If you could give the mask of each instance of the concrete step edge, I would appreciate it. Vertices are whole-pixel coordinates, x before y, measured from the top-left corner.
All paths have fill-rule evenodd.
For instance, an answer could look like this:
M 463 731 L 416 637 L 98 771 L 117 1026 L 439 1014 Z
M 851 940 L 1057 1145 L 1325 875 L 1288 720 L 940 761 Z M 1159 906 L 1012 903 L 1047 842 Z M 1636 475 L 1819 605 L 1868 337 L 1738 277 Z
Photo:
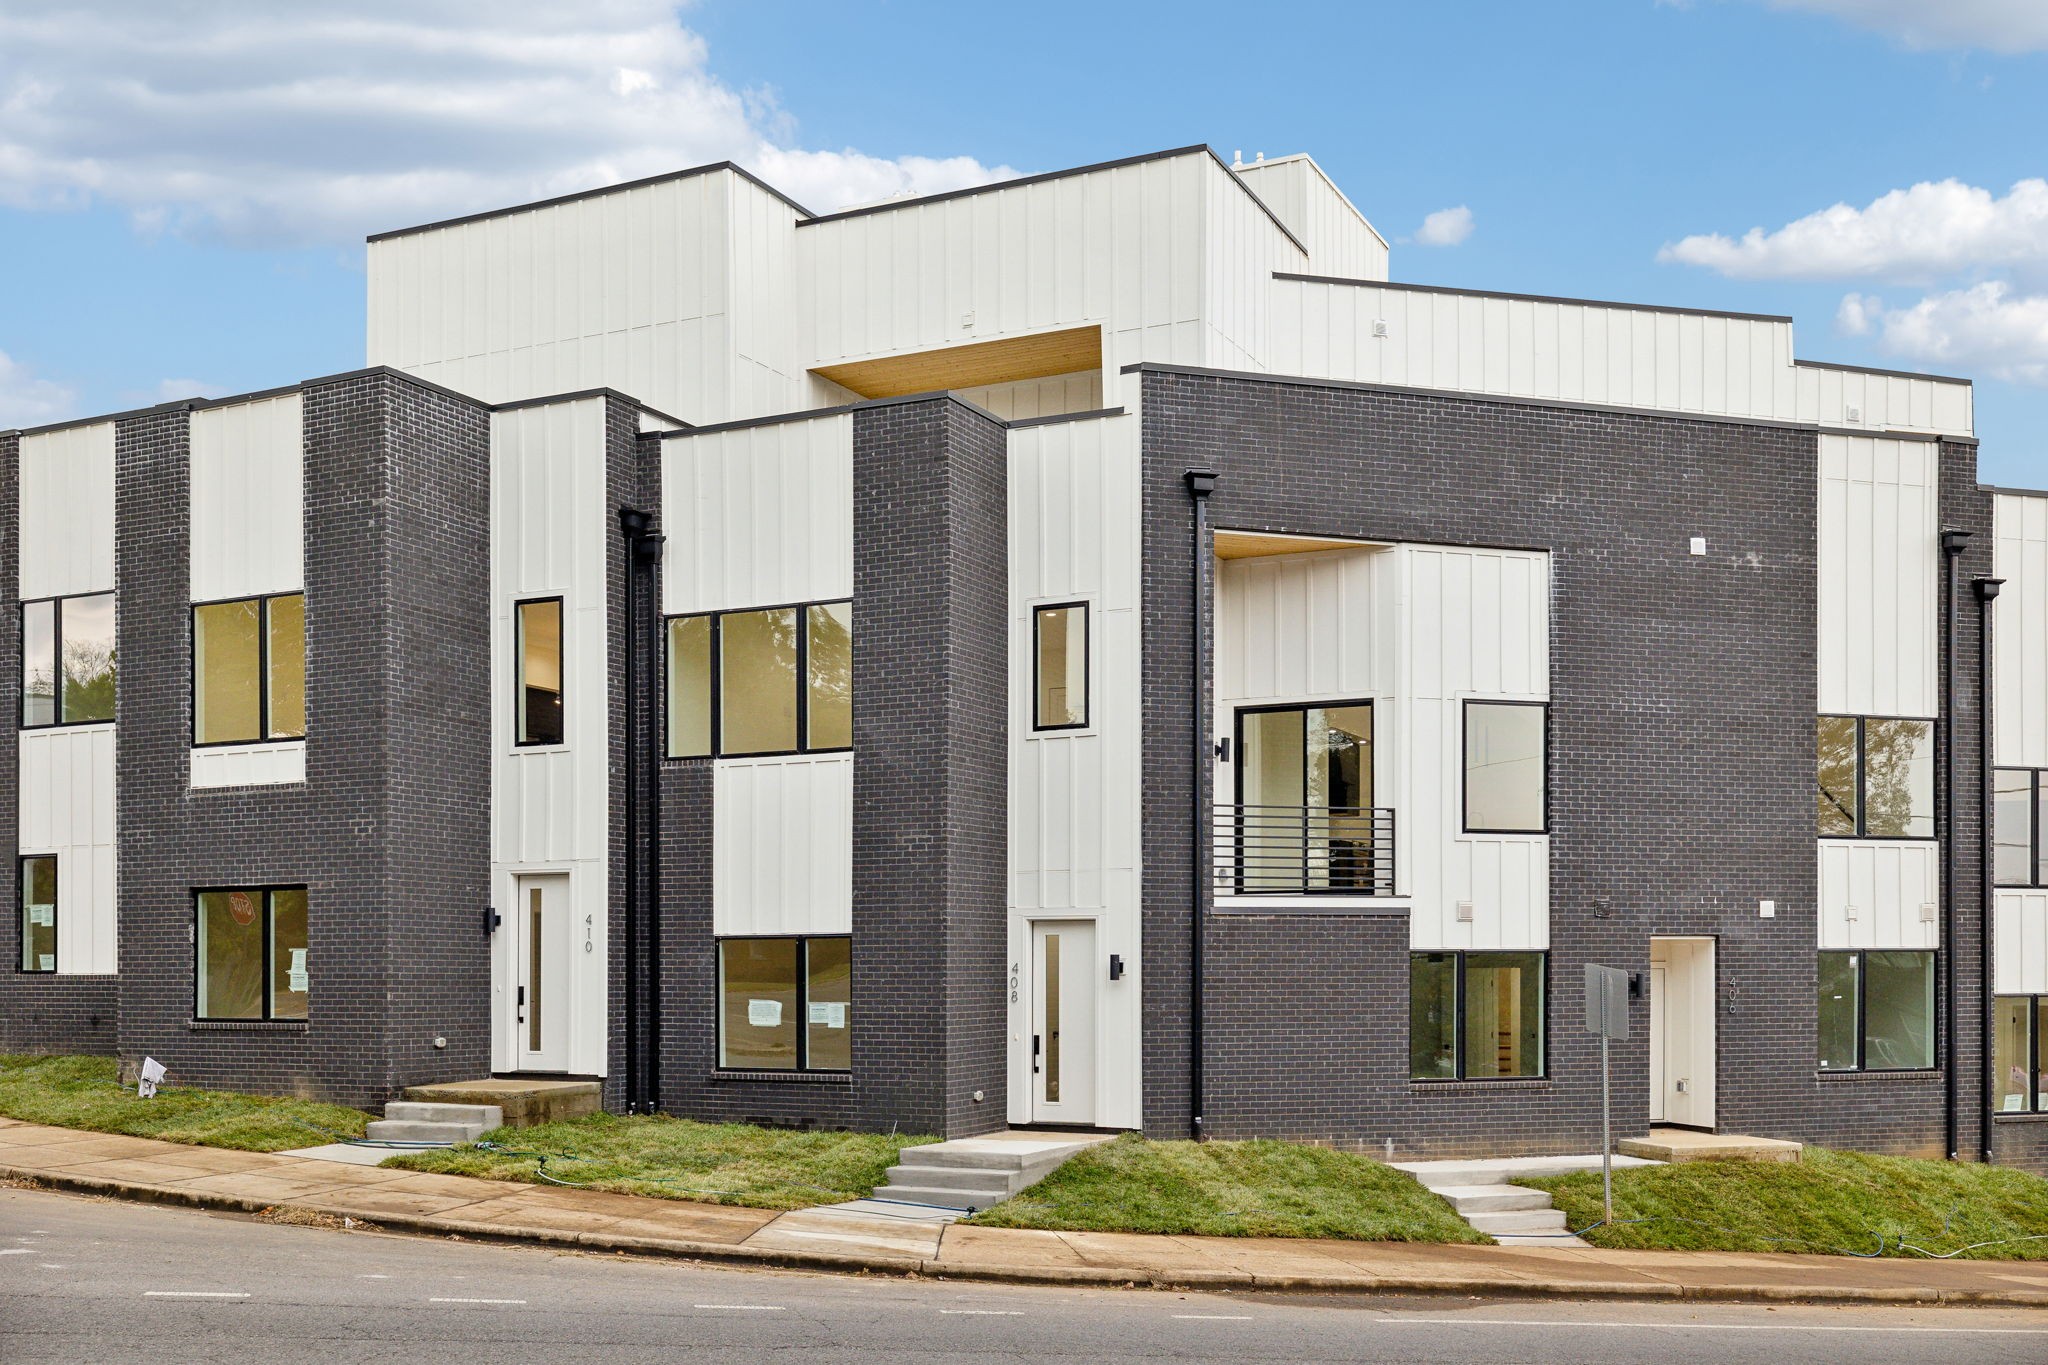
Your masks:
M 502 1126 L 503 1120 L 502 1108 L 492 1105 L 464 1105 L 434 1102 L 394 1101 L 386 1104 L 384 1114 L 385 1120 L 472 1124 L 478 1124 L 487 1129 Z

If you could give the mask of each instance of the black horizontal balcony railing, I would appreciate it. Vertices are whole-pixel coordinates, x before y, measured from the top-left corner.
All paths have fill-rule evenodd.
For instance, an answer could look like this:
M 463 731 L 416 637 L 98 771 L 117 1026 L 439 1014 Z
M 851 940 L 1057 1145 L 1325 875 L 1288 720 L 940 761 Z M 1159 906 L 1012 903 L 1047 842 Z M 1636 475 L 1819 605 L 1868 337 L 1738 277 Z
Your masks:
M 1395 895 L 1394 811 L 1390 809 L 1301 806 L 1233 805 L 1217 807 L 1214 830 L 1215 888 L 1222 895 Z

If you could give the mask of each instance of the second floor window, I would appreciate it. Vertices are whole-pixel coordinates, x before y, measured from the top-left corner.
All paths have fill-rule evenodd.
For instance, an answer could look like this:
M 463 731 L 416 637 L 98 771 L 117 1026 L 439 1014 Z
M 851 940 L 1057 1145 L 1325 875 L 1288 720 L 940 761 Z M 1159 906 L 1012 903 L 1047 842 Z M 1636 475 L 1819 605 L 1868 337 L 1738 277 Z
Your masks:
M 563 603 L 561 597 L 518 602 L 516 609 L 515 743 L 524 746 L 561 744 L 565 738 L 563 699 Z
M 23 656 L 21 727 L 29 728 L 113 721 L 115 717 L 116 672 L 115 596 L 111 592 L 25 602 L 21 605 Z
M 1079 602 L 1035 607 L 1033 612 L 1034 632 L 1033 662 L 1034 666 L 1033 730 L 1083 729 L 1089 724 L 1089 627 L 1088 604 Z
M 671 618 L 668 624 L 667 751 L 669 757 L 726 757 L 848 750 L 852 745 L 852 617 L 850 600 Z
M 301 738 L 305 735 L 305 599 L 302 592 L 194 605 L 193 612 L 193 695 L 194 743 L 200 746 Z
M 1994 846 L 1994 881 L 2001 886 L 2048 886 L 2048 865 L 2043 865 L 2042 834 L 2043 771 L 2032 769 L 1995 769 L 1993 776 Z
M 1464 710 L 1464 830 L 1468 833 L 1542 833 L 1547 831 L 1548 704 L 1537 702 L 1467 700 Z
M 1853 837 L 1895 839 L 1930 839 L 1934 837 L 1934 721 L 1878 717 L 1820 716 L 1817 725 L 1818 834 L 1822 837 Z

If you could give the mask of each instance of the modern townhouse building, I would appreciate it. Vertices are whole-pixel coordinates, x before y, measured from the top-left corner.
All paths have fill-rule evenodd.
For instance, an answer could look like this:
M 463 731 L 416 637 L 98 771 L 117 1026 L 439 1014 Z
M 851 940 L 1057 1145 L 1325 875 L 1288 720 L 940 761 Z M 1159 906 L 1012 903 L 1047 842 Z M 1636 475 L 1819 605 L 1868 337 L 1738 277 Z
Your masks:
M 1312 1139 L 1407 1155 L 1593 1150 L 1599 1139 L 1599 1045 L 1581 1026 L 1587 962 L 1636 974 L 1632 1037 L 1614 1049 L 1618 1119 L 2048 1166 L 2048 495 L 1980 488 L 1968 382 L 1796 360 L 1790 319 L 1396 284 L 1384 240 L 1307 156 L 1235 166 L 1200 147 L 819 216 L 730 164 L 372 237 L 368 369 L 238 398 L 177 403 L 0 437 L 0 569 L 21 614 L 0 644 L 18 726 L 0 729 L 0 837 L 14 846 L 16 970 L 0 978 L 0 1045 L 155 1055 L 183 1080 L 379 1103 L 407 1084 L 526 1073 L 600 1078 L 615 1109 L 962 1135 L 1020 1123 Z

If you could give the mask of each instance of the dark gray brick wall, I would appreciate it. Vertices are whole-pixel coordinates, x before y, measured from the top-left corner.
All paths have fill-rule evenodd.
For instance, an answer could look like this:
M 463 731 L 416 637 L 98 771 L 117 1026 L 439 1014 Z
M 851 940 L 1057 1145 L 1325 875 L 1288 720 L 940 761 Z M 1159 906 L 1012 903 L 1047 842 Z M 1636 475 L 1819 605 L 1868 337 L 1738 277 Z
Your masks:
M 1811 431 L 1221 376 L 1148 372 L 1144 382 L 1144 883 L 1147 1130 L 1182 1134 L 1187 1117 L 1191 512 L 1180 474 L 1194 464 L 1219 471 L 1213 523 L 1239 529 L 1544 549 L 1552 555 L 1552 949 L 1548 1079 L 1426 1087 L 1407 1081 L 1407 928 L 1401 919 L 1211 918 L 1208 1124 L 1214 1136 L 1281 1135 L 1431 1155 L 1487 1150 L 1593 1150 L 1598 1140 L 1598 1045 L 1577 1027 L 1578 977 L 1589 959 L 1646 972 L 1651 934 L 1714 935 L 1718 941 L 1721 1129 L 1919 1151 L 1941 1140 L 1940 1078 L 1817 1078 L 1814 1068 L 1817 865 L 1812 805 L 1816 649 L 1815 438 Z M 1616 1049 L 1617 1126 L 1638 1131 L 1647 1119 L 1646 1008 L 1637 1006 L 1636 1038 Z M 1970 448 L 1954 446 L 1943 465 L 1962 509 Z M 1972 934 L 1978 907 L 1965 877 L 1962 922 Z M 1693 535 L 1708 538 L 1707 557 L 1687 554 Z M 1762 898 L 1778 902 L 1776 919 L 1756 917 Z
M 307 781 L 301 786 L 190 790 L 189 413 L 156 411 L 119 423 L 116 456 L 122 686 L 118 703 L 122 984 L 119 1041 L 124 1060 L 153 1054 L 183 1081 L 378 1104 L 406 1084 L 487 1074 L 489 969 L 481 918 L 488 887 L 488 570 L 488 425 L 481 406 L 382 371 L 305 386 L 305 550 L 307 613 Z M 192 886 L 302 884 L 309 888 L 310 1019 L 306 1024 L 193 1026 Z

